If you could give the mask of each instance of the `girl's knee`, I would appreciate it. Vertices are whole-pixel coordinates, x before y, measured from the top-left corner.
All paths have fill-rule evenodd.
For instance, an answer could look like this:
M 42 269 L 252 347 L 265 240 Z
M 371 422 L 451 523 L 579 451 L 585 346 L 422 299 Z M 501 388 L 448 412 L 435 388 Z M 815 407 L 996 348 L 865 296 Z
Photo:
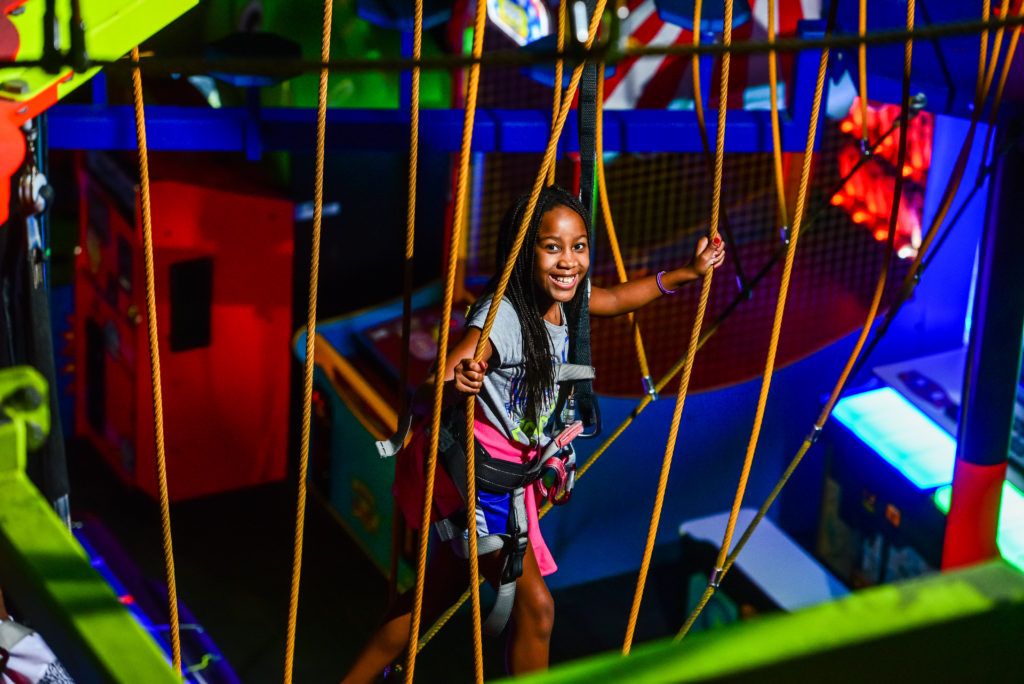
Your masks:
M 554 620 L 554 601 L 547 587 L 542 582 L 535 585 L 517 587 L 516 604 L 516 623 L 518 629 L 531 631 L 536 637 L 549 638 L 553 628 Z

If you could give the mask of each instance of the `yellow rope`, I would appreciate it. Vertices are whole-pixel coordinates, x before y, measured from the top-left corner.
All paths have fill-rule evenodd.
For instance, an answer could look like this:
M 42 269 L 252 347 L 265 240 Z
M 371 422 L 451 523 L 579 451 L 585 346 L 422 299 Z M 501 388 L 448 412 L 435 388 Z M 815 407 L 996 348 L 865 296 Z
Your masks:
M 604 71 L 605 64 L 601 62 L 598 66 L 597 82 L 596 151 L 596 166 L 600 203 L 610 245 L 620 283 L 628 282 L 628 278 L 613 222 L 606 182 L 603 145 L 603 117 Z M 650 377 L 648 362 L 638 322 L 631 311 L 629 318 L 633 333 L 640 371 L 646 385 Z
M 996 120 L 1009 70 L 1012 64 L 1022 27 L 1019 23 L 1014 28 L 1012 36 L 1008 46 L 999 81 L 992 105 L 988 122 L 988 128 L 981 158 L 983 167 L 988 155 L 988 151 L 995 129 Z M 1018 16 L 1024 16 L 1024 2 L 1018 6 Z
M 691 332 L 686 360 L 679 386 L 648 533 L 646 545 L 632 604 L 622 651 L 625 656 L 630 652 L 653 550 L 667 486 L 668 478 L 698 341 L 712 282 L 713 269 L 708 269 L 703 277 L 701 293 Z M 727 51 L 722 54 L 717 124 L 711 222 L 708 239 L 712 241 L 717 237 L 719 227 L 728 89 L 731 52 Z M 724 11 L 723 46 L 729 49 L 732 39 L 733 1 L 726 0 Z M 701 13 L 701 1 L 695 2 L 694 27 L 694 43 L 699 41 Z
M 468 186 L 468 175 L 479 82 L 480 63 L 475 63 L 469 69 L 460 160 L 456 185 L 455 209 L 449 247 L 448 263 L 439 331 L 437 368 L 435 378 L 430 443 L 425 466 L 425 490 L 421 519 L 414 603 L 411 611 L 410 632 L 406 662 L 405 681 L 410 684 L 414 677 L 416 657 L 419 650 L 419 632 L 425 583 L 426 566 L 442 405 L 451 317 L 456 275 Z M 477 682 L 483 682 L 482 639 L 480 632 L 480 615 L 479 596 L 477 592 L 473 602 L 475 676 Z M 485 0 L 477 0 L 475 11 L 472 56 L 478 59 L 482 53 L 486 10 Z M 470 577 L 478 577 L 478 561 L 475 554 L 475 530 L 471 530 Z M 468 516 L 471 521 L 475 522 L 474 516 Z
M 1002 27 L 997 30 L 991 51 L 991 62 L 988 63 L 986 76 L 983 90 L 986 95 L 989 90 L 993 77 L 997 60 L 999 56 L 1001 48 L 1001 44 L 1006 27 Z M 1002 0 L 1000 7 L 1000 16 L 1006 18 L 1009 7 L 1009 0 Z
M 560 101 L 562 86 L 564 60 L 560 57 L 555 64 L 555 73 L 553 93 L 552 131 L 560 111 Z M 565 31 L 565 26 L 567 18 L 567 4 L 564 0 L 559 3 L 557 37 L 557 49 L 560 54 L 564 51 Z M 554 184 L 555 180 L 556 165 L 552 164 L 548 172 L 547 179 L 548 184 Z
M 295 640 L 302 561 L 307 476 L 310 442 L 310 431 L 316 327 L 316 318 L 323 198 L 326 114 L 328 69 L 321 69 L 319 81 L 314 179 L 314 207 L 312 227 L 312 246 L 307 314 L 302 427 L 299 461 L 297 502 L 289 608 L 286 637 L 284 679 L 285 684 L 290 684 L 293 676 Z M 332 0 L 324 0 L 321 60 L 329 62 L 332 18 Z
M 860 94 L 861 131 L 862 151 L 866 150 L 868 141 L 867 96 L 866 44 L 862 41 L 858 46 L 859 96 Z M 860 0 L 859 5 L 858 36 L 862 38 L 866 35 L 867 0 Z
M 988 60 L 987 30 L 982 38 L 974 110 L 966 137 L 940 205 L 918 249 L 918 255 L 912 263 L 901 286 L 901 292 L 909 292 L 919 276 L 921 257 L 927 250 L 937 233 L 951 206 L 965 171 L 975 133 L 991 82 L 990 74 L 994 73 L 996 59 L 994 55 L 990 64 Z M 985 0 L 983 7 L 984 18 L 988 19 L 989 9 L 989 1 Z M 1000 41 L 1004 27 L 999 27 L 995 44 Z M 989 63 L 989 69 L 982 68 Z M 1003 0 L 1004 8 L 1008 0 Z
M 773 146 L 773 162 L 781 225 L 787 229 L 789 224 L 782 163 L 779 117 L 777 95 L 778 90 L 777 75 L 777 55 L 776 51 L 771 51 L 768 56 L 770 88 L 770 100 Z M 773 44 L 776 38 L 775 25 L 775 0 L 769 0 L 768 9 L 768 41 Z
M 179 632 L 179 624 L 169 502 L 164 435 L 160 358 L 155 295 L 155 285 L 148 155 L 142 87 L 140 69 L 132 68 L 132 79 L 140 177 L 141 212 L 143 225 L 143 237 L 149 352 L 150 352 L 158 491 L 160 504 L 164 558 L 168 589 L 170 638 L 172 654 L 172 662 L 175 672 L 181 673 L 181 654 Z M 139 59 L 139 51 L 137 46 L 131 50 L 131 57 L 136 63 Z
M 983 28 L 980 34 L 980 48 L 978 70 L 978 74 L 976 84 L 975 97 L 976 103 L 980 98 L 983 102 L 981 95 L 983 87 L 983 75 L 986 70 L 986 66 L 988 50 L 988 28 Z M 990 16 L 990 0 L 983 0 L 982 7 L 982 20 L 987 21 Z

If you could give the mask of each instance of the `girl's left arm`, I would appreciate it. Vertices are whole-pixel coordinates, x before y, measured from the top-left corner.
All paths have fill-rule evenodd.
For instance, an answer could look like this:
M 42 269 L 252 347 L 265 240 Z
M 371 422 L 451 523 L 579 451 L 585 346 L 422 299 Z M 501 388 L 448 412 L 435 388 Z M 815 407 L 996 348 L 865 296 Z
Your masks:
M 662 296 L 662 292 L 658 285 L 656 276 L 647 276 L 615 285 L 609 288 L 592 287 L 590 298 L 590 313 L 596 316 L 609 317 L 628 313 L 639 309 Z M 693 260 L 682 268 L 665 271 L 661 278 L 661 283 L 666 290 L 673 291 L 689 282 L 699 279 L 711 268 L 717 268 L 724 261 L 725 245 L 718 236 L 712 245 L 705 236 L 698 241 Z

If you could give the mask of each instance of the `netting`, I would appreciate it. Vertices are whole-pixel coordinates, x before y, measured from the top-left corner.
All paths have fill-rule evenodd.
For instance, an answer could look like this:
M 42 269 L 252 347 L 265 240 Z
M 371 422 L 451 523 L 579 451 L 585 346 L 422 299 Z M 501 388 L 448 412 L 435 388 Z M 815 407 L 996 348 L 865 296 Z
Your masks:
M 825 124 L 815 169 L 809 217 L 816 217 L 807 227 L 795 265 L 786 320 L 779 351 L 780 368 L 852 332 L 862 324 L 870 302 L 884 248 L 875 235 L 874 216 L 855 215 L 858 209 L 832 203 L 831 193 L 845 170 L 850 147 L 859 145 L 859 125 L 851 130 L 846 119 Z M 712 183 L 702 154 L 609 154 L 606 159 L 609 195 L 630 277 L 647 275 L 688 262 L 697 239 L 707 232 Z M 729 259 L 717 274 L 722 285 L 713 291 L 708 315 L 717 316 L 740 291 L 735 268 L 738 259 L 748 279 L 769 262 L 781 241 L 770 154 L 728 154 L 725 160 L 723 203 L 733 233 Z M 702 351 L 690 384 L 696 392 L 755 378 L 763 369 L 762 351 L 769 336 L 780 275 L 775 268 L 729 318 Z M 468 275 L 485 276 L 493 272 L 495 238 L 505 209 L 530 180 L 540 155 L 497 153 L 483 156 L 482 187 L 468 267 Z M 699 287 L 688 287 L 671 297 L 663 297 L 639 313 L 653 377 L 663 375 L 680 357 L 685 330 L 692 320 Z M 604 395 L 639 396 L 642 392 L 630 329 L 626 319 L 593 319 L 593 359 L 599 373 L 595 387 Z M 597 285 L 613 285 L 617 279 L 599 211 L 592 276 Z M 908 176 L 903 222 L 919 225 L 927 166 L 923 163 Z M 874 193 L 890 194 L 896 169 L 884 153 L 866 164 L 861 186 L 872 185 Z M 898 260 L 886 291 L 882 306 L 892 298 L 910 262 Z M 571 188 L 575 179 L 573 159 L 567 158 L 559 164 L 557 182 Z M 915 131 L 927 151 L 932 127 L 925 114 Z M 786 175 L 799 168 L 801 154 L 785 154 Z

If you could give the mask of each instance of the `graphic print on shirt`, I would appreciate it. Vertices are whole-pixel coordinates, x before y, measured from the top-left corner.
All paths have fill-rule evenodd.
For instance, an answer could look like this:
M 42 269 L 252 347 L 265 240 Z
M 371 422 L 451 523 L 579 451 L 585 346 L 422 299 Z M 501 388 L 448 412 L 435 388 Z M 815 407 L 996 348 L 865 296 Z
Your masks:
M 555 396 L 551 389 L 545 390 L 541 410 L 538 416 L 539 427 L 525 415 L 525 390 L 524 375 L 520 373 L 511 379 L 509 386 L 509 396 L 505 404 L 505 408 L 508 420 L 513 426 L 513 437 L 518 440 L 525 439 L 530 442 L 536 441 L 536 435 L 541 434 L 549 421 L 554 408 Z M 561 362 L 566 364 L 569 337 L 566 333 L 561 349 Z M 556 357 L 552 355 L 552 365 L 556 364 Z

